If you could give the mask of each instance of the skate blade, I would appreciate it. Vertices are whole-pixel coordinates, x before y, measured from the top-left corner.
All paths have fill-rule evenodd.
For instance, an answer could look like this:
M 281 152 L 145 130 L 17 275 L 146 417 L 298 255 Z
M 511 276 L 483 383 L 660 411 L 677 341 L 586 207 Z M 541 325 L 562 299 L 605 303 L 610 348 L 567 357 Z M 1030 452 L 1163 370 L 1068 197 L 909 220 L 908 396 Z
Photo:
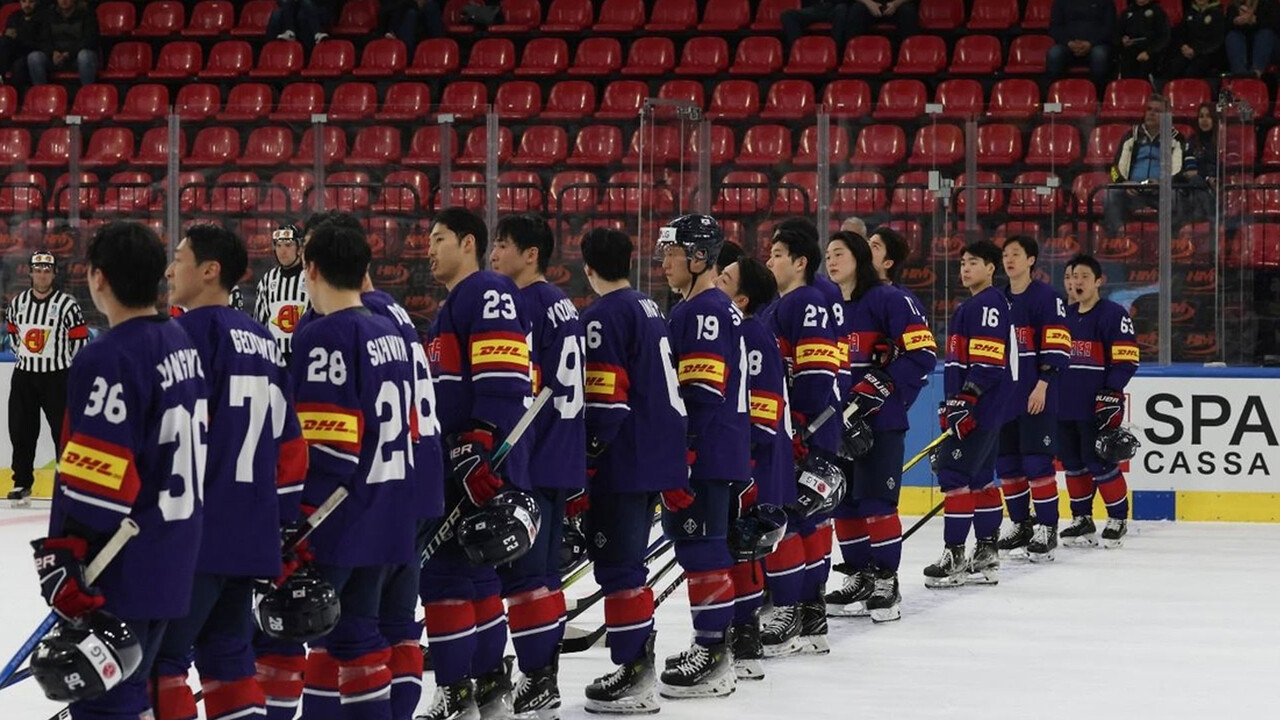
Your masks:
M 1118 549 L 1122 548 L 1124 544 L 1124 539 L 1122 538 L 1112 540 L 1106 540 L 1102 541 L 1102 547 L 1105 549 Z
M 584 708 L 588 713 L 595 714 L 622 715 L 653 714 L 659 712 L 660 706 L 655 693 L 652 688 L 643 693 L 632 696 L 628 696 L 612 701 L 602 701 L 587 699 Z
M 1090 534 L 1072 538 L 1070 537 L 1061 539 L 1061 544 L 1067 547 L 1084 548 L 1098 547 L 1098 540 L 1094 534 Z
M 10 501 L 10 505 L 11 509 L 29 509 L 32 504 L 30 499 L 25 499 L 21 500 L 16 500 Z
M 999 583 L 998 568 L 970 573 L 967 578 L 967 584 L 978 585 L 995 585 Z
M 759 659 L 747 659 L 745 660 L 735 660 L 734 665 L 734 670 L 737 680 L 742 681 L 755 681 L 764 679 L 764 672 L 763 665 Z
M 888 608 L 870 610 L 870 617 L 874 623 L 879 623 L 890 622 L 900 620 L 901 616 L 900 607 L 896 604 Z
M 812 636 L 802 636 L 799 638 L 801 645 L 798 654 L 809 655 L 825 655 L 830 653 L 830 646 L 826 635 L 816 635 Z
M 1029 561 L 1033 563 L 1046 563 L 1053 562 L 1055 559 L 1054 552 L 1051 550 L 1044 553 L 1030 553 L 1028 557 Z
M 659 687 L 659 695 L 664 698 L 673 699 L 689 699 L 723 697 L 733 694 L 736 689 L 736 678 L 733 671 L 728 669 L 719 676 L 694 686 L 678 686 L 661 683 Z
M 786 643 L 763 646 L 763 654 L 765 658 L 777 658 L 784 657 L 798 653 L 800 651 L 801 641 L 799 637 L 789 639 Z
M 863 601 L 856 602 L 843 605 L 837 605 L 827 604 L 827 617 L 840 617 L 844 618 L 855 617 L 868 617 L 868 612 Z
M 1025 547 L 1006 550 L 999 550 L 1000 559 L 1015 560 L 1019 561 L 1028 559 L 1029 550 Z
M 555 707 L 551 707 L 517 713 L 513 716 L 515 720 L 560 720 L 560 707 L 558 703 Z
M 926 588 L 941 589 L 960 587 L 966 584 L 968 580 L 962 573 L 957 575 L 951 575 L 939 578 L 926 576 L 924 584 Z

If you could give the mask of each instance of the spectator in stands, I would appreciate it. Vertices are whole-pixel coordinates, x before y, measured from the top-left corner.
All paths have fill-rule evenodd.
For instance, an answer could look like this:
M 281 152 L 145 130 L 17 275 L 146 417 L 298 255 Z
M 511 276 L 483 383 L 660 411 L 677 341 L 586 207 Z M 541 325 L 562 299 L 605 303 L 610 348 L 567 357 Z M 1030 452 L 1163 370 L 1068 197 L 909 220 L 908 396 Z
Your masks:
M 1171 41 L 1171 24 L 1163 8 L 1156 0 L 1129 0 L 1129 4 L 1120 15 L 1118 33 L 1120 37 L 1119 62 L 1121 78 L 1131 78 L 1148 79 L 1154 86 L 1160 63 Z
M 1159 182 L 1161 161 L 1160 150 L 1160 117 L 1167 109 L 1166 101 L 1161 95 L 1152 95 L 1147 101 L 1143 122 L 1135 126 L 1119 145 L 1111 173 L 1111 181 L 1126 186 L 1110 187 L 1106 192 L 1104 224 L 1109 237 L 1118 237 L 1128 215 L 1135 209 L 1158 207 L 1158 193 L 1154 185 Z M 1184 171 L 1184 140 L 1174 128 L 1169 141 L 1171 175 L 1177 176 Z M 1175 218 L 1178 213 L 1175 195 Z M 1152 185 L 1151 189 L 1137 186 Z
M 443 19 L 440 4 L 434 0 L 380 0 L 378 33 L 385 37 L 401 39 L 411 56 L 417 43 L 420 39 L 444 37 Z
M 322 29 L 320 11 L 312 0 L 279 0 L 268 21 L 267 36 L 285 40 L 299 39 L 308 52 L 317 44 L 329 36 Z
M 849 32 L 851 37 L 857 37 L 868 33 L 872 25 L 878 23 L 889 23 L 895 25 L 900 36 L 906 37 L 920 33 L 918 3 L 914 0 L 853 0 L 849 10 L 850 22 Z
M 845 219 L 840 226 L 840 232 L 851 232 L 863 237 L 867 237 L 867 227 L 864 221 L 860 217 L 852 216 Z
M 1264 71 L 1271 62 L 1276 48 L 1277 26 L 1280 21 L 1280 10 L 1277 6 L 1277 0 L 1239 0 L 1228 9 L 1226 18 L 1228 31 L 1225 40 L 1226 51 L 1231 73 L 1238 76 L 1251 75 L 1260 79 Z
M 1116 19 L 1115 6 L 1112 0 L 1055 0 L 1051 12 L 1050 33 L 1055 43 L 1047 52 L 1047 73 L 1049 81 L 1062 77 L 1069 65 L 1087 64 L 1094 82 L 1101 87 L 1105 85 L 1111 71 L 1111 45 L 1115 35 Z
M 96 13 L 87 3 L 77 0 L 55 0 L 54 6 L 46 13 L 41 29 L 39 47 L 27 56 L 27 66 L 33 85 L 47 84 L 52 71 L 75 67 L 82 84 L 90 84 L 96 80 L 99 60 L 99 34 Z
M 1198 107 L 1196 125 L 1194 131 L 1187 141 L 1181 187 L 1179 191 L 1179 202 L 1188 220 L 1203 220 L 1212 217 L 1217 192 L 1219 157 L 1218 119 L 1213 104 L 1203 103 Z
M 781 13 L 780 20 L 783 30 L 786 51 L 790 53 L 790 48 L 799 38 L 808 26 L 818 23 L 830 23 L 832 36 L 836 44 L 838 53 L 843 52 L 849 29 L 851 3 L 856 4 L 861 0 L 802 0 L 803 5 L 800 9 L 788 10 Z
M 1224 46 L 1226 30 L 1225 18 L 1219 0 L 1189 0 L 1186 4 L 1182 22 L 1175 31 L 1174 46 L 1169 58 L 1168 76 L 1172 78 L 1212 78 L 1221 74 L 1225 66 Z
M 5 23 L 3 33 L 0 37 L 0 74 L 11 70 L 15 84 L 26 84 L 28 80 L 26 65 L 28 55 L 39 49 L 40 37 L 44 12 L 38 7 L 37 0 L 20 0 L 20 10 L 11 14 Z

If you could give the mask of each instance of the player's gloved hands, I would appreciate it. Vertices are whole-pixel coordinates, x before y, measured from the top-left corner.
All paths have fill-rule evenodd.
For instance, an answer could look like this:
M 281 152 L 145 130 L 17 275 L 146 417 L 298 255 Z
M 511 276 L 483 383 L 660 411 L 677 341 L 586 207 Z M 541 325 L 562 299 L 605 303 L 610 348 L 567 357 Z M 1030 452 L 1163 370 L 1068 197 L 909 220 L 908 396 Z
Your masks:
M 793 411 L 791 415 L 794 432 L 792 436 L 793 452 L 793 457 L 794 463 L 798 466 L 803 463 L 809 452 L 804 434 L 804 430 L 807 425 L 806 419 L 803 414 Z
M 894 342 L 887 338 L 882 338 L 874 342 L 870 355 L 871 362 L 878 368 L 884 368 L 896 360 L 900 353 L 898 345 Z
M 570 519 L 575 519 L 589 510 L 590 504 L 589 496 L 585 490 L 579 490 L 566 499 L 565 516 Z
M 103 606 L 105 599 L 97 589 L 87 586 L 84 576 L 84 562 L 88 552 L 88 542 L 78 537 L 69 536 L 54 538 L 44 538 L 32 541 L 35 565 L 40 581 L 42 594 L 47 604 L 63 619 L 72 620 Z
M 502 479 L 493 472 L 490 464 L 494 441 L 494 426 L 477 420 L 472 429 L 452 435 L 449 444 L 448 470 L 450 478 L 462 486 L 472 504 L 478 507 L 482 506 L 495 496 L 503 485 Z
M 286 548 L 291 539 L 306 528 L 306 519 L 315 511 L 315 507 L 303 505 L 301 509 L 301 519 L 285 524 L 281 531 L 282 555 L 282 573 L 276 578 L 275 585 L 279 586 L 289 577 L 300 569 L 309 565 L 314 561 L 314 554 L 307 539 L 303 540 L 291 549 Z
M 945 423 L 944 430 L 950 428 L 957 438 L 962 440 L 977 428 L 977 422 L 974 414 L 979 396 L 967 390 L 962 390 L 946 400 L 944 409 L 945 415 Z
M 738 495 L 738 511 L 740 515 L 758 502 L 758 487 L 755 481 L 751 479 Z
M 670 512 L 677 512 L 685 509 L 691 506 L 694 502 L 696 497 L 692 490 L 688 488 L 678 488 L 676 489 L 665 490 L 661 492 L 662 504 L 665 509 Z
M 1095 423 L 1098 430 L 1118 429 L 1122 423 L 1124 412 L 1124 397 L 1122 393 L 1108 388 L 1103 388 L 1095 395 Z
M 877 368 L 872 368 L 863 375 L 852 387 L 852 399 L 857 405 L 855 416 L 867 418 L 879 412 L 885 402 L 894 391 L 894 384 L 890 375 L 884 371 Z

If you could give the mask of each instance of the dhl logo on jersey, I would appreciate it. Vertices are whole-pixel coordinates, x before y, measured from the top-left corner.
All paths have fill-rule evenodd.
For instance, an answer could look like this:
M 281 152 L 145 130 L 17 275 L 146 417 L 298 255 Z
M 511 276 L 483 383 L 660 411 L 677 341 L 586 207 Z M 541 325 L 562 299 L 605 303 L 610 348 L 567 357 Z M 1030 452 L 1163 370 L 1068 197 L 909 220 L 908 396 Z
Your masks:
M 629 385 L 629 379 L 625 370 L 617 366 L 605 364 L 592 363 L 587 365 L 585 377 L 585 393 L 588 398 L 596 402 L 626 402 Z
M 782 413 L 782 401 L 781 396 L 772 393 L 752 391 L 749 400 L 751 422 L 776 427 L 781 419 Z
M 724 361 L 720 358 L 704 355 L 692 355 L 679 360 L 678 377 L 680 383 L 709 382 L 721 388 L 725 383 L 727 371 Z
M 31 328 L 24 334 L 22 339 L 23 345 L 27 350 L 33 354 L 38 354 L 42 353 L 46 346 L 51 330 L 47 328 Z
M 276 317 L 272 320 L 272 324 L 279 328 L 283 332 L 289 334 L 293 333 L 301 317 L 305 310 L 305 305 L 286 304 L 281 306 L 277 312 Z
M 303 436 L 308 442 L 358 445 L 360 438 L 360 416 L 354 413 L 337 410 L 300 410 L 298 414 Z
M 902 337 L 903 348 L 908 352 L 925 349 L 928 349 L 936 352 L 937 347 L 935 338 L 930 330 L 926 327 L 908 327 Z
M 115 491 L 122 489 L 129 468 L 130 460 L 114 453 L 91 447 L 73 440 L 66 445 L 58 464 L 58 470 L 61 475 L 77 479 Z
M 1130 343 L 1117 343 L 1112 346 L 1111 359 L 1112 363 L 1138 363 L 1140 356 L 1139 350 L 1136 344 Z
M 1006 346 L 1004 342 L 985 338 L 971 338 L 968 347 L 968 353 L 971 361 L 984 360 L 1002 364 L 1005 359 Z
M 524 336 L 508 333 L 493 333 L 474 336 L 470 344 L 470 362 L 477 372 L 486 370 L 507 369 L 527 372 L 529 367 L 529 346 Z
M 840 361 L 837 346 L 831 342 L 810 342 L 801 342 L 795 349 L 795 363 L 797 371 L 815 367 L 829 369 L 837 369 L 840 365 Z
M 1072 341 L 1070 333 L 1066 328 L 1050 326 L 1044 329 L 1043 337 L 1043 346 L 1047 349 L 1055 349 L 1069 352 L 1072 345 Z

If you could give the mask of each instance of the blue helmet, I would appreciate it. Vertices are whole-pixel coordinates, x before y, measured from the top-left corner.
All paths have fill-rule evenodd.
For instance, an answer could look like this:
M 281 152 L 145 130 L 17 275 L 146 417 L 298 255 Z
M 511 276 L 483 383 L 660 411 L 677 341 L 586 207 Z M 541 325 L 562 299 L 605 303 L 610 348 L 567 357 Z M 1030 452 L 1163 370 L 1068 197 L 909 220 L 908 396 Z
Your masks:
M 703 260 L 709 268 L 715 265 L 724 244 L 724 234 L 718 222 L 710 216 L 701 214 L 687 214 L 673 220 L 661 229 L 657 245 L 659 251 L 668 246 L 680 246 L 684 248 L 689 261 Z

